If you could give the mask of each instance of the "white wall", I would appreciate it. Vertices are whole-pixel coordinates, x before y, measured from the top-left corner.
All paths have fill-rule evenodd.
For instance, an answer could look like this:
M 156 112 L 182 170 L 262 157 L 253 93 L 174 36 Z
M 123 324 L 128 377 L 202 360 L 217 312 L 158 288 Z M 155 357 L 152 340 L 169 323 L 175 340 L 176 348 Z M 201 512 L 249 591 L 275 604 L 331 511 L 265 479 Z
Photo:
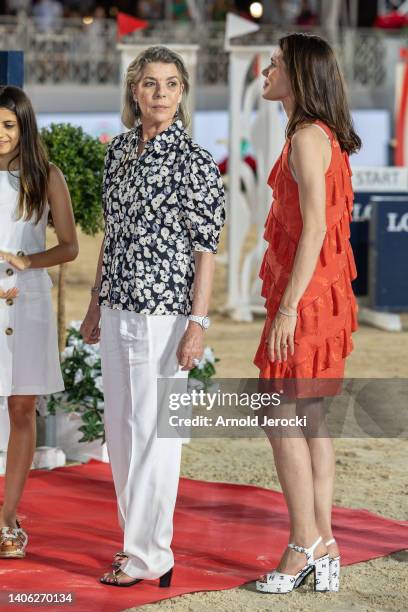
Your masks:
M 363 142 L 363 147 L 359 153 L 351 157 L 351 164 L 355 166 L 388 166 L 388 144 L 391 137 L 391 122 L 388 110 L 358 110 L 352 112 L 355 128 Z M 227 155 L 228 129 L 228 111 L 197 111 L 194 116 L 194 139 L 201 145 L 210 151 L 218 163 Z M 68 122 L 82 127 L 88 134 L 108 140 L 121 131 L 122 127 L 118 113 L 70 113 L 54 114 L 38 114 L 38 122 L 41 127 L 51 123 Z M 286 120 L 282 112 L 282 121 Z

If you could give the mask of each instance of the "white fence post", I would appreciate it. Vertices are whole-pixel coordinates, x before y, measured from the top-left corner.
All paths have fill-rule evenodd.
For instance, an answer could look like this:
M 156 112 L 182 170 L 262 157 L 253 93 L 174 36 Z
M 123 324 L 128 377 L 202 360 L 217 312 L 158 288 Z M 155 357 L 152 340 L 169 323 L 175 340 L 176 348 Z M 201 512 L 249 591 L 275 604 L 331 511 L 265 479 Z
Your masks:
M 273 48 L 268 46 L 236 46 L 227 44 L 226 49 L 230 54 L 229 79 L 230 102 L 228 180 L 228 224 L 229 228 L 228 241 L 228 299 L 226 307 L 234 320 L 250 321 L 254 312 L 263 312 L 263 300 L 260 295 L 260 284 L 258 273 L 265 246 L 263 238 L 263 228 L 272 199 L 272 192 L 267 183 L 268 175 L 282 148 L 284 141 L 284 124 L 278 103 L 262 100 L 262 85 L 263 81 L 260 76 L 248 82 L 249 69 L 256 58 L 262 67 L 268 66 Z M 253 173 L 248 166 L 241 158 L 241 145 L 243 138 L 248 142 L 257 162 L 257 174 Z M 248 233 L 254 225 L 256 229 L 256 243 L 249 253 L 244 253 L 245 241 Z

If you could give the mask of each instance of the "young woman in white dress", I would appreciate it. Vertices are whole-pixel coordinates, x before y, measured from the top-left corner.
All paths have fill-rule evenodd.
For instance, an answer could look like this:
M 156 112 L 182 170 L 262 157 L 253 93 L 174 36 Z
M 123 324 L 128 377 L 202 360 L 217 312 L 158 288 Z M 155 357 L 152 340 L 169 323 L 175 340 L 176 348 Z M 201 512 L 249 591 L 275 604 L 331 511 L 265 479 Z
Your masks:
M 35 396 L 63 391 L 63 382 L 60 369 L 56 327 L 51 302 L 51 281 L 47 273 L 46 268 L 76 259 L 78 248 L 75 225 L 69 192 L 61 170 L 49 162 L 38 133 L 34 112 L 30 101 L 21 89 L 11 86 L 0 86 L 0 410 L 8 407 L 10 427 L 3 503 L 0 510 L 0 558 L 24 558 L 28 537 L 18 522 L 16 514 L 33 458 L 36 440 L 35 413 Z M 58 240 L 58 245 L 46 250 L 45 232 L 50 211 Z

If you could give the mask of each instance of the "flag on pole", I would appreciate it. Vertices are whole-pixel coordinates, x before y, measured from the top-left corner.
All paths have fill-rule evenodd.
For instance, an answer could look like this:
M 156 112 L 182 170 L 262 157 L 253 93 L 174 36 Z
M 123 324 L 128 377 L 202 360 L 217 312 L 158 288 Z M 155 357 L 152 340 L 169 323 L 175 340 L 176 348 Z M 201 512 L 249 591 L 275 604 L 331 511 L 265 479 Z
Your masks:
M 249 20 L 238 16 L 232 13 L 227 13 L 225 35 L 225 47 L 228 47 L 228 44 L 231 38 L 244 35 L 258 31 L 261 27 L 254 22 Z
M 396 166 L 408 166 L 408 49 L 400 49 L 400 56 L 401 62 L 397 67 L 396 90 L 396 145 L 394 161 Z
M 127 14 L 122 12 L 118 12 L 117 18 L 118 38 L 127 35 L 137 30 L 144 29 L 149 25 L 149 21 L 139 19 Z

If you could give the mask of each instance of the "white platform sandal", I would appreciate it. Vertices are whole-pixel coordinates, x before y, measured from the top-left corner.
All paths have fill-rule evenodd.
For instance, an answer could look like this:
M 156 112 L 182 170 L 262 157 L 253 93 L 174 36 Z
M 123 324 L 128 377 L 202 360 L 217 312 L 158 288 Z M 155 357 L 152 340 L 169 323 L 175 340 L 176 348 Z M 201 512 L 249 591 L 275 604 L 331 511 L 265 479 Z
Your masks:
M 329 581 L 330 591 L 337 592 L 339 591 L 340 579 L 340 555 L 336 556 L 338 557 L 332 558 L 329 557 Z M 336 543 L 336 540 L 333 538 L 328 541 L 324 545 L 328 546 Z
M 306 565 L 295 575 L 284 574 L 275 570 L 266 574 L 256 582 L 256 588 L 259 592 L 284 594 L 290 592 L 301 585 L 305 578 L 313 571 L 314 573 L 314 590 L 318 592 L 330 591 L 329 582 L 329 554 L 314 560 L 314 551 L 323 539 L 319 537 L 310 548 L 306 548 L 292 543 L 288 543 L 288 547 L 306 555 Z

